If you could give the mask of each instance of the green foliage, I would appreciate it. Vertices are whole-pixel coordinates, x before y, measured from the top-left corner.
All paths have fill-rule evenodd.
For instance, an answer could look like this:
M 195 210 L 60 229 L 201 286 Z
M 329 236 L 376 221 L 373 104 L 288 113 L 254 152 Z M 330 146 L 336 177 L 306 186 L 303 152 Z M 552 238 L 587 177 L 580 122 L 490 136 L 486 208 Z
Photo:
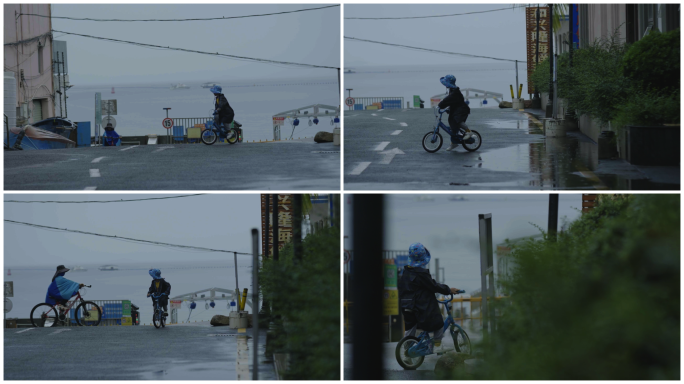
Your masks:
M 644 379 L 679 380 L 680 373 L 680 195 L 635 195 L 630 198 L 603 199 L 598 207 L 571 224 L 567 232 L 560 234 L 557 241 L 529 241 L 516 245 L 511 254 L 516 264 L 512 277 L 503 283 L 512 294 L 502 310 L 503 316 L 497 320 L 497 332 L 484 347 L 485 369 L 479 378 L 491 379 L 598 380 L 640 380 Z
M 678 91 L 680 87 L 680 29 L 665 33 L 661 33 L 656 30 L 630 46 L 624 57 L 623 64 L 624 75 L 635 83 L 638 88 L 647 91 L 655 90 L 669 92 Z
M 303 259 L 299 261 L 293 259 L 293 247 L 291 243 L 279 252 L 279 261 L 266 260 L 260 272 L 260 282 L 265 300 L 269 301 L 273 306 L 272 317 L 279 316 L 283 319 L 284 334 L 277 334 L 276 345 L 280 345 L 290 356 L 290 366 L 285 375 L 285 379 L 304 380 L 340 380 L 340 236 L 339 227 L 321 229 L 303 240 Z
M 643 126 L 652 126 L 666 124 L 673 124 L 680 123 L 680 90 L 678 89 L 672 92 L 664 91 L 659 92 L 651 91 L 651 92 L 636 90 L 627 97 L 624 103 L 618 105 L 615 120 L 616 126 L 632 125 Z

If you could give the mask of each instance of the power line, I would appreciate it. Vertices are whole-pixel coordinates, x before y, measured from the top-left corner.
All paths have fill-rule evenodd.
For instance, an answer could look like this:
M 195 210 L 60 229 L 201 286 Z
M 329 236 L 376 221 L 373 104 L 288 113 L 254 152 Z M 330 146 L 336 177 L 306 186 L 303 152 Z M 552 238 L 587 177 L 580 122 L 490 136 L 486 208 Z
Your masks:
M 52 16 L 51 19 L 63 19 L 79 21 L 113 22 L 172 22 L 195 21 L 224 20 L 269 16 L 294 13 L 317 10 L 335 7 L 339 7 L 339 4 L 335 4 L 321 7 L 271 13 L 250 15 L 222 17 L 202 18 L 176 19 L 105 19 L 83 18 Z M 27 13 L 23 13 L 18 16 L 24 16 L 22 15 L 50 18 L 50 16 Z
M 512 7 L 496 9 L 492 10 L 480 11 L 452 14 L 441 15 L 423 16 L 392 17 L 345 17 L 346 20 L 393 20 L 416 19 L 436 18 L 449 17 L 474 14 L 493 12 L 504 10 L 510 10 L 515 9 L 515 4 Z
M 73 230 L 29 223 L 16 221 L 6 219 L 3 221 L 15 224 L 24 225 L 41 229 L 54 230 L 75 233 L 96 236 L 117 240 L 161 246 L 191 250 L 210 252 L 235 253 L 242 255 L 251 255 L 251 253 L 247 253 L 216 249 L 206 248 L 202 247 L 190 246 L 160 242 L 122 237 L 111 235 L 107 235 L 77 230 Z
M 209 52 L 164 46 L 142 43 L 115 39 L 74 33 L 62 31 L 52 30 L 55 32 L 101 40 L 134 45 L 147 48 L 157 49 L 170 50 L 201 54 L 228 58 L 237 60 L 267 63 L 274 64 L 286 65 L 312 68 L 339 69 L 338 67 L 327 66 L 299 63 L 273 60 L 247 57 L 220 53 L 216 52 Z
M 397 47 L 415 50 L 425 51 L 429 52 L 445 54 L 463 56 L 477 58 L 484 58 L 493 60 L 515 62 L 516 60 L 507 59 L 485 56 L 443 51 L 425 48 L 409 46 L 397 44 L 376 41 L 344 36 L 345 39 L 371 43 Z M 521 63 L 526 63 L 526 61 L 519 60 L 516 61 Z
M 152 200 L 159 200 L 179 198 L 199 196 L 205 194 L 193 194 L 189 195 L 171 196 L 166 197 L 148 198 L 121 200 L 94 201 L 40 201 L 28 200 L 24 201 L 18 200 L 5 200 L 4 203 L 48 203 L 71 204 L 99 203 L 111 203 L 132 202 Z

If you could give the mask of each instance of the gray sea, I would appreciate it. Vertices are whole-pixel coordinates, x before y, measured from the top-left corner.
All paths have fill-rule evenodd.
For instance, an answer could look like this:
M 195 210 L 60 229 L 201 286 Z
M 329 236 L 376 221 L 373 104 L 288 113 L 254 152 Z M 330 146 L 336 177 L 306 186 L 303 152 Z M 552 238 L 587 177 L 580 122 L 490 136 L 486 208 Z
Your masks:
M 161 269 L 163 277 L 172 285 L 171 297 L 211 288 L 235 289 L 235 270 L 232 256 L 225 261 L 179 262 L 155 263 L 118 263 L 119 271 L 101 271 L 96 268 L 102 264 L 81 264 L 88 271 L 82 272 L 68 271 L 65 277 L 73 281 L 93 286 L 87 289 L 85 300 L 129 300 L 140 308 L 141 323 L 151 324 L 153 310 L 151 299 L 146 297 L 152 279 L 147 272 L 152 267 Z M 45 296 L 55 270 L 55 266 L 14 266 L 5 264 L 3 273 L 5 281 L 13 281 L 14 288 L 13 307 L 7 318 L 29 318 L 31 309 L 37 304 L 45 302 Z M 229 311 L 227 307 L 230 301 L 215 301 L 215 307 L 206 309 L 206 302 L 200 298 L 196 300 L 197 308 L 191 312 L 185 302 L 178 312 L 178 321 L 203 321 L 209 320 L 216 314 L 228 315 Z M 238 281 L 240 290 L 249 288 L 248 297 L 252 295 L 251 276 L 251 258 L 238 256 Z M 251 313 L 251 309 L 247 305 L 247 309 Z
M 510 86 L 516 83 L 515 62 L 489 62 L 487 63 L 477 63 L 446 65 L 406 65 L 345 67 L 345 71 L 350 70 L 354 73 L 345 73 L 344 89 L 352 88 L 351 97 L 404 97 L 404 108 L 408 100 L 413 107 L 413 96 L 418 95 L 426 102 L 425 107 L 429 108 L 429 101 L 432 96 L 445 93 L 446 89 L 438 79 L 450 73 L 457 78 L 456 84 L 463 89 L 468 88 L 480 89 L 487 91 L 501 93 L 506 101 L 511 101 Z M 525 64 L 518 63 L 518 82 L 524 84 L 522 97 L 527 98 L 526 71 Z M 481 107 L 479 100 L 470 102 L 470 108 L 477 108 Z M 498 107 L 498 103 L 488 99 L 487 107 Z M 349 94 L 345 90 L 344 99 Z
M 166 135 L 166 129 L 162 127 L 162 120 L 167 116 L 163 108 L 172 108 L 169 112 L 169 117 L 176 118 L 201 117 L 212 117 L 214 97 L 208 88 L 201 88 L 199 82 L 184 82 L 190 89 L 170 90 L 171 84 L 156 83 L 90 85 L 76 85 L 68 91 L 68 102 L 66 107 L 69 119 L 76 122 L 89 121 L 93 124 L 95 117 L 95 93 L 100 92 L 103 100 L 117 99 L 118 114 L 114 117 L 117 123 L 116 130 L 122 136 L 129 136 L 153 134 Z M 275 79 L 250 79 L 226 81 L 219 79 L 211 79 L 221 83 L 223 91 L 236 114 L 235 119 L 243 124 L 244 140 L 272 140 L 272 116 L 278 113 L 314 104 L 339 105 L 337 76 L 319 76 L 313 77 L 304 77 Z M 308 126 L 308 122 L 302 122 L 295 130 L 294 137 L 313 137 L 316 132 L 323 130 L 332 132 L 333 126 L 329 124 L 332 117 L 321 118 L 319 125 Z M 285 130 L 290 134 L 289 122 Z M 56 108 L 59 115 L 59 102 Z

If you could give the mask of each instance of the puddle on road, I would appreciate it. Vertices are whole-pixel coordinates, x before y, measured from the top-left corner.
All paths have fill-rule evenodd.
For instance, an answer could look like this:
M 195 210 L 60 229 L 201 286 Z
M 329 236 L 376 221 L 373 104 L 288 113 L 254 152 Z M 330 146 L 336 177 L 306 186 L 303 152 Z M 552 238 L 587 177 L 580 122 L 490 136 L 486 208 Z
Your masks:
M 159 370 L 159 366 L 143 368 L 144 372 L 139 372 L 142 380 L 235 380 L 232 376 L 235 372 L 234 368 L 230 369 L 231 364 L 226 362 L 216 362 L 189 364 L 183 361 L 174 361 L 164 366 L 164 369 Z
M 519 120 L 493 120 L 483 121 L 492 128 L 505 129 L 511 129 L 520 130 L 528 134 L 543 134 L 542 129 L 535 123 L 530 119 L 523 119 Z

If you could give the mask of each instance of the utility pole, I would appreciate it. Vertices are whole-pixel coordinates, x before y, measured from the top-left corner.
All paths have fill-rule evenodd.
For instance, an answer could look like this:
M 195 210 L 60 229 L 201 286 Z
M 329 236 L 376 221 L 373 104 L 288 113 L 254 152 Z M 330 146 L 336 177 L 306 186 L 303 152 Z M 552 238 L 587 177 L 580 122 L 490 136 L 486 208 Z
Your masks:
M 64 110 L 65 116 L 63 117 L 68 118 L 67 101 L 67 95 L 66 93 L 67 87 L 65 79 L 65 75 L 64 70 L 65 70 L 64 65 L 64 53 L 60 51 L 61 55 L 61 58 L 62 72 L 64 87 Z
M 273 201 L 273 211 L 272 215 L 273 229 L 273 260 L 278 262 L 279 258 L 279 254 L 278 243 L 279 245 L 278 236 L 278 197 L 277 193 L 272 195 Z
M 557 235 L 558 214 L 559 202 L 559 194 L 549 194 L 548 234 L 549 240 L 555 242 Z
M 536 41 L 535 60 L 535 71 L 537 67 L 539 62 L 539 49 L 540 19 L 540 8 L 538 3 L 536 14 L 536 22 L 537 26 L 536 31 L 536 36 L 535 43 Z M 534 87 L 534 98 L 533 96 L 535 108 L 541 108 L 540 100 L 540 96 L 537 85 L 535 82 Z
M 569 7 L 569 34 L 570 38 L 569 45 L 569 65 L 572 69 L 573 64 L 573 60 L 574 38 L 574 4 L 570 4 Z
M 548 37 L 549 49 L 550 71 L 549 95 L 548 100 L 546 111 L 546 117 L 548 118 L 552 117 L 554 90 L 553 92 L 554 76 L 554 71 L 553 38 L 553 4 L 548 4 L 549 10 L 549 32 Z
M 62 89 L 61 74 L 61 70 L 59 67 L 59 60 L 53 60 L 53 67 L 54 69 L 56 63 L 57 68 L 58 86 L 58 90 L 55 92 L 59 94 L 60 115 L 60 117 L 63 117 L 62 98 Z

